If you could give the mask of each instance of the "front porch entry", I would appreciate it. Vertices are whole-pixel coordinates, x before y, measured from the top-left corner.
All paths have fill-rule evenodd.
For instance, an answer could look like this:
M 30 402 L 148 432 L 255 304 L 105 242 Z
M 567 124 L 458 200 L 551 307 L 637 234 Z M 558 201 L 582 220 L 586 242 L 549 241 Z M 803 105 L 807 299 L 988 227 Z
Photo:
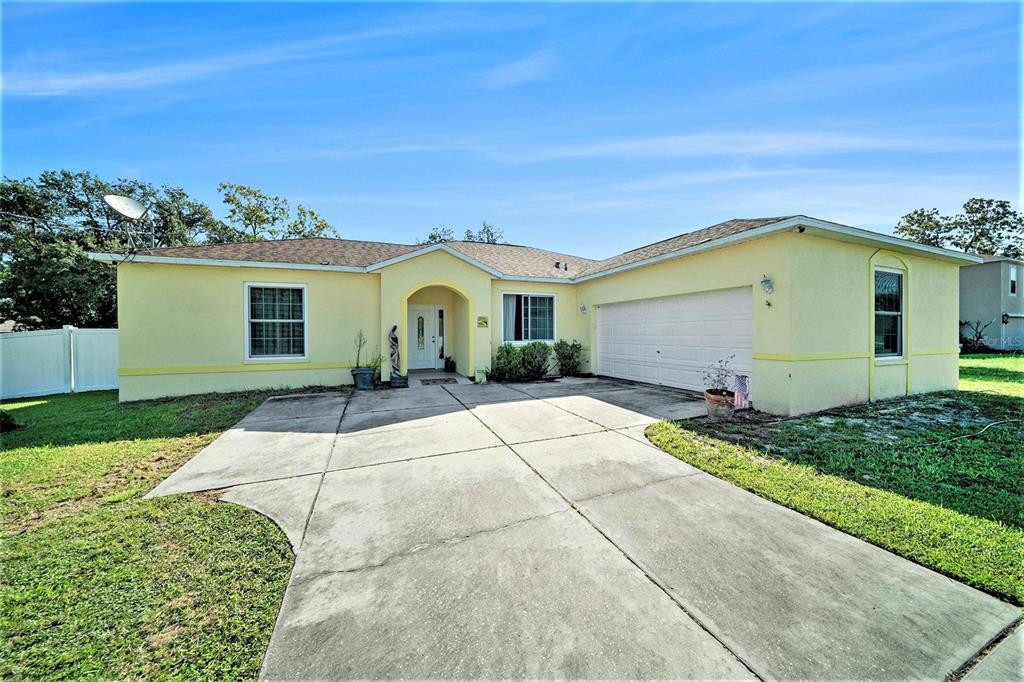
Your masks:
M 444 369 L 444 356 L 452 354 L 447 347 L 447 326 L 450 320 L 446 305 L 408 304 L 409 317 L 408 324 L 409 333 L 408 370 L 429 369 Z

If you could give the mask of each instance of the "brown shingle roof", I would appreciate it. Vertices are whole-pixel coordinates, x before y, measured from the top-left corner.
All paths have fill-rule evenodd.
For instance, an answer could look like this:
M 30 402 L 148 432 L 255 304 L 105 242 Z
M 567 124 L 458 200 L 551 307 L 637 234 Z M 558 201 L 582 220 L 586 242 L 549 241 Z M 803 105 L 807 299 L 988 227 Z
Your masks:
M 138 254 L 166 257 L 214 259 L 282 263 L 352 266 L 363 267 L 416 250 L 418 246 L 379 242 L 326 238 L 282 240 L 188 246 L 140 250 Z
M 530 277 L 564 278 L 569 279 L 579 276 L 590 266 L 597 262 L 589 259 L 553 252 L 538 248 L 507 244 L 493 244 L 476 242 L 454 241 L 445 243 L 450 247 L 506 275 Z
M 446 246 L 482 263 L 506 276 L 556 278 L 570 280 L 581 276 L 594 274 L 747 231 L 793 217 L 782 216 L 773 218 L 733 219 L 713 226 L 674 237 L 598 261 L 527 246 L 460 241 L 445 242 Z M 202 245 L 139 250 L 139 255 L 278 263 L 365 267 L 422 249 L 426 246 L 327 238 L 302 239 Z
M 596 262 L 583 274 L 590 275 L 634 263 L 682 249 L 691 247 L 781 221 L 796 216 L 782 216 L 766 218 L 744 219 L 733 219 L 705 228 L 687 233 L 648 245 Z

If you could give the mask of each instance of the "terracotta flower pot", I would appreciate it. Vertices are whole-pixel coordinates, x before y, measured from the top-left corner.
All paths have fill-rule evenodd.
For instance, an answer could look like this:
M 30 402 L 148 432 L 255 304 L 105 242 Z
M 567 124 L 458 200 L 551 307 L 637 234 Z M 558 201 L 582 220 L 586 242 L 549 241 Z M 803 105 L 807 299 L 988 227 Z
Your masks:
M 733 391 L 713 388 L 714 389 L 707 389 L 704 394 L 708 415 L 712 420 L 726 420 L 732 418 L 734 411 L 734 401 L 735 395 Z

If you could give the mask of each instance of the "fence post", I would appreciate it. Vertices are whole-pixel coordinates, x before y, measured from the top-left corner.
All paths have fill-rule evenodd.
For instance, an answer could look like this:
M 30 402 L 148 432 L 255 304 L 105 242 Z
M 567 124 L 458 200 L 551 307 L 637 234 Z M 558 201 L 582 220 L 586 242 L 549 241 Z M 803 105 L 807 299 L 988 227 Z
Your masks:
M 68 371 L 67 384 L 70 393 L 74 393 L 76 388 L 75 375 L 75 364 L 76 360 L 75 355 L 75 334 L 76 328 L 72 325 L 64 325 L 62 328 L 64 332 L 65 340 L 65 365 Z

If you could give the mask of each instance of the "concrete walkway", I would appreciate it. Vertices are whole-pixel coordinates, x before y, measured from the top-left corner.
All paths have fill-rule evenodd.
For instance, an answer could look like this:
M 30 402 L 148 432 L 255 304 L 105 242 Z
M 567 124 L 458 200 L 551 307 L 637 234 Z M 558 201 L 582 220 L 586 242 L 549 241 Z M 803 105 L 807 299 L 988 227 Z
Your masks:
M 441 385 L 358 393 L 347 403 L 343 395 L 323 394 L 269 400 L 158 486 L 151 495 L 228 488 L 222 499 L 253 507 L 281 524 L 298 557 L 262 671 L 266 679 L 421 678 L 942 678 L 967 662 L 1019 616 L 1017 608 L 711 477 L 651 446 L 642 435 L 643 427 L 658 419 L 695 417 L 705 410 L 693 394 L 599 379 L 516 385 Z

